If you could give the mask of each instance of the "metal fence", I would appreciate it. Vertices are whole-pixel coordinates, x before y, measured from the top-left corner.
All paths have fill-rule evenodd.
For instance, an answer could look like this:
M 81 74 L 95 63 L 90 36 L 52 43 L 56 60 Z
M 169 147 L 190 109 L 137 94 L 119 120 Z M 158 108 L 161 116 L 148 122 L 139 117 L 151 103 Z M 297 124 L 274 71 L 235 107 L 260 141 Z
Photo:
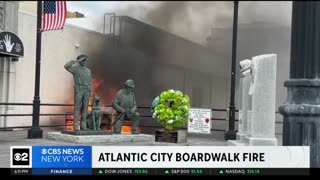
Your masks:
M 224 115 L 226 116 L 218 118 L 213 117 L 212 116 L 211 121 L 222 121 L 227 122 L 228 110 L 226 109 L 222 109 L 212 108 L 211 110 L 213 114 L 219 112 L 225 112 Z M 40 116 L 65 116 L 65 119 L 72 114 L 71 112 L 68 112 L 64 113 L 50 113 L 52 114 L 44 113 L 40 114 Z M 0 103 L 0 107 L 1 105 L 8 106 L 31 106 L 34 104 L 30 103 Z M 65 104 L 45 103 L 41 103 L 40 106 L 74 106 L 74 104 Z M 11 127 L 0 127 L 0 130 L 12 129 L 21 128 L 31 128 L 31 126 L 13 126 Z M 22 116 L 32 116 L 32 114 L 0 114 L 0 118 L 2 116 L 17 116 L 15 117 Z M 40 125 L 40 127 L 66 127 L 66 121 L 64 124 L 52 125 Z M 153 126 L 147 125 L 139 125 L 139 127 L 148 128 L 146 127 L 155 128 L 160 128 L 163 126 L 159 126 L 151 125 Z M 150 113 L 146 113 L 139 116 L 142 118 L 152 118 L 152 114 Z M 226 129 L 212 128 L 211 127 L 211 131 L 218 131 L 222 132 L 226 131 Z M 136 107 L 139 109 L 150 109 L 150 107 Z M 102 107 L 112 108 L 111 107 L 111 105 L 102 105 Z M 102 113 L 103 115 L 112 116 L 112 114 L 110 113 Z M 280 121 L 276 121 L 277 124 L 282 124 L 282 122 Z M 276 133 L 276 135 L 280 135 L 283 133 Z M 237 122 L 238 120 L 239 119 L 234 120 Z M 238 110 L 235 111 L 238 112 Z

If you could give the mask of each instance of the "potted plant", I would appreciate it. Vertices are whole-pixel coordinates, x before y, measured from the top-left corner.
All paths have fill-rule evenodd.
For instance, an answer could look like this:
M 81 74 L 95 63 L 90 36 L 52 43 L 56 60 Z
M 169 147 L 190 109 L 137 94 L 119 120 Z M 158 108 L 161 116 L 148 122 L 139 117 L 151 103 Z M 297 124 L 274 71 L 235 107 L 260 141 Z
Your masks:
M 190 101 L 188 96 L 183 94 L 181 91 L 176 91 L 171 89 L 163 92 L 153 100 L 151 110 L 153 114 L 153 118 L 154 118 L 165 128 L 156 131 L 156 141 L 171 142 L 179 143 L 180 142 L 186 142 L 186 138 L 187 132 L 184 130 L 178 129 L 185 125 L 188 121 L 190 108 Z

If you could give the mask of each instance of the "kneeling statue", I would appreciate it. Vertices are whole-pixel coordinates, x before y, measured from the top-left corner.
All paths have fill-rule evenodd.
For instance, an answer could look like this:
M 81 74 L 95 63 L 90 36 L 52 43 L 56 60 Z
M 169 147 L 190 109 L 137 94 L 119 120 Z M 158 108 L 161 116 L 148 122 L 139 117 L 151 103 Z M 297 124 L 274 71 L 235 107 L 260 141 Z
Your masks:
M 114 133 L 116 134 L 120 134 L 121 130 L 124 120 L 131 120 L 132 122 L 131 129 L 131 133 L 134 134 L 139 134 L 138 129 L 139 122 L 140 120 L 140 116 L 138 112 L 137 113 L 137 108 L 135 98 L 133 91 L 134 85 L 134 81 L 130 79 L 124 83 L 124 88 L 117 92 L 116 96 L 112 104 L 112 106 L 116 111 L 116 119 L 113 125 L 114 125 Z

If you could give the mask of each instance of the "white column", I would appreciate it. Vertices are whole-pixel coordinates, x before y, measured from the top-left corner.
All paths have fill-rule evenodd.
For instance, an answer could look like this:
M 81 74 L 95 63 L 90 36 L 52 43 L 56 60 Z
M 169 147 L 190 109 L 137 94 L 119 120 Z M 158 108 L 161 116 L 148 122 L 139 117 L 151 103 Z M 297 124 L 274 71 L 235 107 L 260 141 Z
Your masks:
M 233 145 L 240 146 L 247 145 L 245 142 L 245 138 L 247 135 L 247 123 L 248 115 L 249 105 L 251 105 L 251 99 L 248 94 L 249 94 L 249 90 L 251 79 L 251 60 L 246 59 L 240 62 L 240 72 L 241 76 L 240 81 L 240 91 L 239 96 L 240 98 L 239 103 L 240 101 L 239 112 L 239 121 L 238 126 L 237 139 L 236 141 L 232 140 L 228 140 L 228 145 Z
M 250 65 L 248 68 L 241 72 L 242 78 L 240 79 L 241 87 L 241 95 L 240 93 L 241 99 L 241 104 L 240 109 L 241 113 L 239 115 L 239 129 L 237 135 L 237 139 L 242 143 L 244 143 L 244 138 L 247 134 L 247 123 L 249 106 L 251 98 L 248 96 L 251 79 L 251 70 Z M 250 63 L 251 65 L 251 61 L 249 59 Z
M 16 62 L 14 58 L 4 57 L 0 57 L 0 102 L 5 103 L 11 103 L 15 102 L 16 82 Z M 18 26 L 18 14 L 19 2 L 7 1 L 1 1 L 0 6 L 0 31 L 10 31 L 17 34 Z M 14 121 L 16 117 L 6 117 L 0 116 L 0 127 L 14 126 L 18 123 Z M 0 114 L 14 114 L 14 106 L 0 105 Z
M 250 93 L 252 93 L 252 114 L 251 131 L 249 139 L 249 145 L 260 145 L 262 146 L 277 145 L 277 140 L 275 136 L 275 114 L 276 82 L 277 60 L 277 54 L 268 54 L 254 57 L 252 61 L 253 69 L 253 82 Z
M 15 62 L 13 61 L 9 58 L 2 58 L 4 57 L 0 58 L 0 102 L 6 103 L 11 102 L 15 102 L 15 77 L 16 79 L 15 72 Z M 14 119 L 13 120 L 9 120 L 13 118 L 13 117 L 8 117 L 0 116 L 0 127 L 5 127 L 12 126 L 15 124 Z M 3 114 L 13 114 L 14 112 L 14 106 L 0 105 L 0 113 Z

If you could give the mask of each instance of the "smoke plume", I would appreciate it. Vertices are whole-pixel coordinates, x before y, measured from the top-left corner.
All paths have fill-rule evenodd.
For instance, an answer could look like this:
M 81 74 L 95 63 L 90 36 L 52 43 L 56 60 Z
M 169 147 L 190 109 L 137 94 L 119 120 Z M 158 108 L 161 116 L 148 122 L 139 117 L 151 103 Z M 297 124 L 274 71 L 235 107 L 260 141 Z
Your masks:
M 215 2 L 209 1 L 200 2 L 184 1 L 178 1 L 174 2 L 166 1 L 164 2 L 149 2 L 130 4 L 132 3 L 120 3 L 114 6 L 114 11 L 119 15 L 127 15 L 155 26 L 182 37 L 201 44 L 205 44 L 207 38 L 211 33 L 211 28 L 228 28 L 232 27 L 233 21 L 233 8 L 234 4 L 233 1 L 219 1 Z M 264 1 L 254 2 L 247 1 L 243 2 L 239 2 L 239 15 L 238 20 L 239 24 L 252 24 L 258 22 L 267 23 L 276 26 L 290 26 L 291 22 L 291 6 L 292 2 L 262 2 Z

